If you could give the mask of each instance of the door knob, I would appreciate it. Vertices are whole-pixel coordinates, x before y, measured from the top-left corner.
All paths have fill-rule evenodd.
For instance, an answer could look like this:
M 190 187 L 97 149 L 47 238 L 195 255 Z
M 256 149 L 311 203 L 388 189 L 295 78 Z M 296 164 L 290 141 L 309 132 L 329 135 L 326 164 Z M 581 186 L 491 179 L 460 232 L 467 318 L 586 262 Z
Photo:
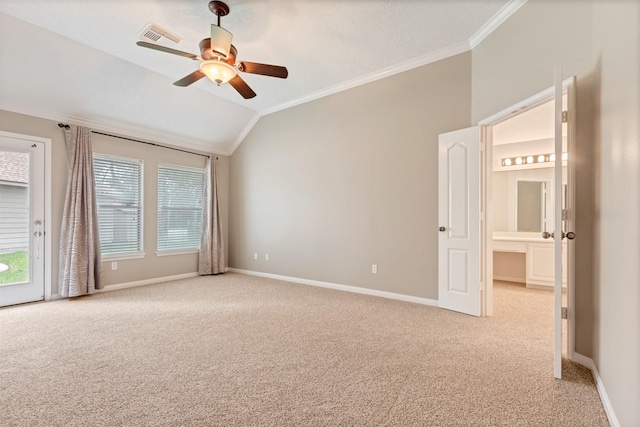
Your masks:
M 446 231 L 446 228 L 444 226 L 440 226 L 439 229 L 440 232 L 442 232 Z
M 576 236 L 574 232 L 569 232 L 565 234 L 566 238 L 570 240 L 574 240 Z
M 550 237 L 552 238 L 554 237 L 554 233 L 550 233 L 546 231 L 542 233 L 542 237 L 545 239 L 549 239 Z

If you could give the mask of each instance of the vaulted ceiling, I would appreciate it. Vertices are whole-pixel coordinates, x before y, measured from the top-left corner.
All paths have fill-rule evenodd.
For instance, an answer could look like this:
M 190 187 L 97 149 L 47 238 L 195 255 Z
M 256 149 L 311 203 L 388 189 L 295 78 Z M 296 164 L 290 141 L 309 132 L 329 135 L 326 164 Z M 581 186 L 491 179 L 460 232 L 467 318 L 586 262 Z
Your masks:
M 242 77 L 258 95 L 245 101 L 228 83 L 220 86 L 204 78 L 188 87 L 174 87 L 173 82 L 199 68 L 197 61 L 136 46 L 140 32 L 149 22 L 180 37 L 178 44 L 162 37 L 157 44 L 199 55 L 198 43 L 210 34 L 210 25 L 218 19 L 208 9 L 209 0 L 74 0 L 54 1 L 0 0 L 0 108 L 178 145 L 225 154 L 231 154 L 261 116 L 468 50 L 520 6 L 525 0 L 229 0 L 230 14 L 222 18 L 221 25 L 232 33 L 239 60 L 287 66 L 289 73 L 287 80 L 243 73 Z

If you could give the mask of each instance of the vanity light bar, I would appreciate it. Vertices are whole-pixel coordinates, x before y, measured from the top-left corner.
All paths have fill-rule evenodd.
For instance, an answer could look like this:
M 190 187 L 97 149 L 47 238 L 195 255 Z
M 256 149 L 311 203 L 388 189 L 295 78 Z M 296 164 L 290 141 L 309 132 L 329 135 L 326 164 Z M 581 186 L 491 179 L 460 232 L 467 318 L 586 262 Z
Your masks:
M 540 154 L 524 156 L 512 157 L 503 158 L 501 162 L 502 166 L 516 166 L 529 164 L 550 163 L 555 162 L 555 154 L 551 153 L 552 154 Z M 568 153 L 562 153 L 562 161 L 566 161 L 568 158 Z

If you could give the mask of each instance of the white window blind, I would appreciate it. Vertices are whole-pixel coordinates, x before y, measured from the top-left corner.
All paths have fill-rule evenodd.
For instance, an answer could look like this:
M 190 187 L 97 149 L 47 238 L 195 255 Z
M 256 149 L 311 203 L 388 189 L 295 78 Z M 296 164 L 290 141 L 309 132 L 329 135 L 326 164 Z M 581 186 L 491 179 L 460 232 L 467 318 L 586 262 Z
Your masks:
M 202 211 L 203 207 L 205 174 L 203 169 L 198 169 L 169 165 L 159 165 L 158 170 L 158 232 L 157 247 L 158 251 L 168 251 L 195 250 L 199 249 L 202 229 Z
M 103 255 L 116 254 L 130 254 L 142 252 L 142 178 L 143 164 L 141 160 L 108 156 L 97 154 L 93 157 L 97 201 L 99 229 L 101 250 Z

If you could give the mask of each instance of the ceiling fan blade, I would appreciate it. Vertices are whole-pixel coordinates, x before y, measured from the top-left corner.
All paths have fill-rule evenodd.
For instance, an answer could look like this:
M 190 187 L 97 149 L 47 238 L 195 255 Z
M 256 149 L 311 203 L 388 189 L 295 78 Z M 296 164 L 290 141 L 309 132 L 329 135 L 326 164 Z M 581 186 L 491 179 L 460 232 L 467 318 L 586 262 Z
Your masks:
M 201 58 L 197 55 L 185 52 L 155 44 L 142 41 L 138 41 L 136 44 L 139 46 L 160 51 L 172 54 L 189 58 L 195 60 L 200 60 Z
M 223 56 L 225 58 L 229 57 L 231 47 L 232 39 L 232 33 L 221 27 L 212 23 L 211 28 L 211 36 L 210 47 L 213 52 Z
M 235 75 L 237 76 L 233 78 L 229 82 L 233 88 L 234 87 L 240 94 L 242 96 L 246 99 L 254 98 L 256 94 L 239 75 Z
M 173 84 L 177 86 L 184 87 L 188 86 L 204 77 L 205 77 L 205 75 L 202 71 L 198 70 L 196 70 L 196 71 L 173 83 Z
M 263 75 L 273 77 L 283 78 L 283 79 L 287 78 L 288 74 L 286 67 L 273 65 L 250 62 L 243 61 L 238 65 L 239 70 L 247 73 Z

